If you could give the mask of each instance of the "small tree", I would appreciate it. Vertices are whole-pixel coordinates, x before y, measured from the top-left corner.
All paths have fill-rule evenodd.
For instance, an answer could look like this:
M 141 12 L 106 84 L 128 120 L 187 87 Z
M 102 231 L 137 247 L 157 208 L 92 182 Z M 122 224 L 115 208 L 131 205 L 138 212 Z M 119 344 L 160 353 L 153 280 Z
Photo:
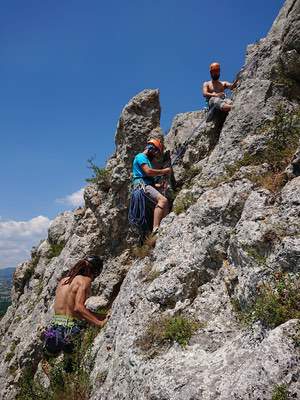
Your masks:
M 86 179 L 87 182 L 96 184 L 99 188 L 106 192 L 110 189 L 111 183 L 110 181 L 111 175 L 110 171 L 105 168 L 102 168 L 98 166 L 94 163 L 94 158 L 90 158 L 87 162 L 88 162 L 88 167 L 92 172 L 92 177 Z

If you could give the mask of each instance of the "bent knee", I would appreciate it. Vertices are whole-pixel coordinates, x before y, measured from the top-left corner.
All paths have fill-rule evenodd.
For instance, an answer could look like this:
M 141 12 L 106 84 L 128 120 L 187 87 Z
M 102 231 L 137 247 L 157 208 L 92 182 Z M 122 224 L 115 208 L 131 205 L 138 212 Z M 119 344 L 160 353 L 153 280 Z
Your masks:
M 221 109 L 221 111 L 227 112 L 231 110 L 232 106 L 233 105 L 225 104 L 227 105 L 223 105 Z
M 160 196 L 158 199 L 158 205 L 163 208 L 169 207 L 168 206 L 168 202 L 167 198 L 163 197 L 165 196 Z

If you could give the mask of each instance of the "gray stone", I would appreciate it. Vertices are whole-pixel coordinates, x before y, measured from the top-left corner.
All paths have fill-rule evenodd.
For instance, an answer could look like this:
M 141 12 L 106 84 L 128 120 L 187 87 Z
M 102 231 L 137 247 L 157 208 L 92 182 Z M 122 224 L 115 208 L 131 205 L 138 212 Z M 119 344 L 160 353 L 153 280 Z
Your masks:
M 55 291 L 58 281 L 69 268 L 81 258 L 93 253 L 104 257 L 103 273 L 93 283 L 92 296 L 85 305 L 92 310 L 110 308 L 111 318 L 95 339 L 91 355 L 94 362 L 89 371 L 92 388 L 90 400 L 218 400 L 271 399 L 277 385 L 286 385 L 290 398 L 300 398 L 299 320 L 291 319 L 275 328 L 264 326 L 261 321 L 245 326 L 238 319 L 237 306 L 244 310 L 255 301 L 261 284 L 274 281 L 274 275 L 287 273 L 299 285 L 300 259 L 300 199 L 299 148 L 284 172 L 287 178 L 282 188 L 272 192 L 250 178 L 274 172 L 271 163 L 262 162 L 258 165 L 238 165 L 246 154 L 259 154 L 266 144 L 266 134 L 263 128 L 273 122 L 279 103 L 288 112 L 299 108 L 299 0 L 287 0 L 266 38 L 248 47 L 245 66 L 239 74 L 239 83 L 234 95 L 234 108 L 229 114 L 223 126 L 205 122 L 205 110 L 180 114 L 175 119 L 165 141 L 166 148 L 173 157 L 184 144 L 184 150 L 173 170 L 178 183 L 174 209 L 162 222 L 155 245 L 142 260 L 134 257 L 128 241 L 127 215 L 131 166 L 134 155 L 143 149 L 150 135 L 162 135 L 159 129 L 160 107 L 158 90 L 145 90 L 134 97 L 123 109 L 116 131 L 116 150 L 106 166 L 109 185 L 91 184 L 85 188 L 85 206 L 70 213 L 63 213 L 53 221 L 46 239 L 33 249 L 31 259 L 19 265 L 14 276 L 13 302 L 0 322 L 0 397 L 4 400 L 15 400 L 20 377 L 30 365 L 37 371 L 35 376 L 46 388 L 49 383 L 41 370 L 42 348 L 41 334 L 52 316 Z M 187 346 L 182 347 L 175 341 L 151 344 L 151 324 L 179 315 L 199 323 Z M 50 257 L 53 244 L 64 244 L 61 254 Z M 292 83 L 293 97 L 287 83 Z

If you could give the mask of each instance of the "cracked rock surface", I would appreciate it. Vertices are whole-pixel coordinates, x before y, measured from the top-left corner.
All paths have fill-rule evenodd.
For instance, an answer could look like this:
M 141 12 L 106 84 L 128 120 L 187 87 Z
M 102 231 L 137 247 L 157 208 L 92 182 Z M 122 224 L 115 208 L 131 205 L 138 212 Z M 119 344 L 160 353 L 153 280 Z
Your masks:
M 234 106 L 223 126 L 205 123 L 206 112 L 200 111 L 176 115 L 165 141 L 166 148 L 173 156 L 194 132 L 174 170 L 178 185 L 173 211 L 162 221 L 155 247 L 142 258 L 134 256 L 128 238 L 127 218 L 131 164 L 135 154 L 143 149 L 151 131 L 159 126 L 160 114 L 159 91 L 147 89 L 135 96 L 123 109 L 116 130 L 116 149 L 106 166 L 108 182 L 88 185 L 85 189 L 85 206 L 74 211 L 61 214 L 52 222 L 46 239 L 33 249 L 31 259 L 19 265 L 14 277 L 13 303 L 1 321 L 0 399 L 15 400 L 21 376 L 29 366 L 46 382 L 41 366 L 42 352 L 41 333 L 51 317 L 56 285 L 64 272 L 86 254 L 95 253 L 104 257 L 104 271 L 93 284 L 93 294 L 86 304 L 92 311 L 100 307 L 111 307 L 111 316 L 107 324 L 96 337 L 92 348 L 93 362 L 90 369 L 91 400 L 271 400 L 275 388 L 283 384 L 289 398 L 300 399 L 300 320 L 292 317 L 272 327 L 259 319 L 247 323 L 240 317 L 254 305 L 262 287 L 270 287 L 281 276 L 287 276 L 300 287 L 300 188 L 299 159 L 300 45 L 299 32 L 300 0 L 286 0 L 267 37 L 248 47 L 245 66 L 239 74 L 240 80 L 234 95 Z M 149 327 L 178 315 L 197 322 L 188 344 L 182 347 L 177 341 L 151 342 Z M 298 139 L 276 166 L 259 156 L 271 151 L 269 138 L 286 131 L 274 126 L 279 117 L 289 123 Z

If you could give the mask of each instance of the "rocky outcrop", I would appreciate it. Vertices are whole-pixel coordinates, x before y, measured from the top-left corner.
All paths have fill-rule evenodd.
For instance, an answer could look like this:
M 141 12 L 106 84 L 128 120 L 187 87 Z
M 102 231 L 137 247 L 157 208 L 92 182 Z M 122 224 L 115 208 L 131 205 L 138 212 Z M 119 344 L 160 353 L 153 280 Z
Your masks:
M 160 115 L 159 90 L 144 90 L 130 101 L 123 110 L 119 120 L 115 137 L 116 143 L 116 151 L 107 164 L 106 169 L 106 173 L 109 177 L 109 184 L 107 190 L 99 190 L 99 185 L 90 185 L 85 190 L 84 197 L 87 205 L 93 212 L 101 229 L 101 237 L 98 238 L 98 247 L 97 251 L 103 254 L 116 255 L 126 248 L 127 244 L 125 240 L 128 231 L 127 214 L 127 210 L 129 199 L 129 193 L 131 178 L 131 167 L 133 158 L 136 153 L 144 149 L 148 137 L 152 130 L 159 127 L 160 121 Z
M 43 376 L 40 334 L 50 318 L 56 285 L 62 274 L 80 258 L 91 252 L 104 256 L 104 271 L 93 284 L 93 295 L 86 304 L 93 310 L 103 307 L 111 308 L 111 319 L 94 340 L 89 368 L 91 387 L 90 400 L 153 400 L 270 399 L 280 392 L 287 398 L 300 398 L 299 376 L 300 298 L 300 233 L 299 120 L 299 0 L 287 0 L 266 38 L 249 47 L 245 66 L 239 75 L 240 79 L 234 95 L 235 108 L 229 114 L 223 126 L 205 122 L 205 111 L 181 114 L 175 117 L 170 131 L 164 141 L 173 159 L 185 143 L 184 150 L 174 169 L 178 184 L 173 210 L 162 222 L 155 248 L 139 259 L 134 256 L 127 239 L 127 216 L 131 163 L 136 152 L 143 149 L 150 131 L 159 126 L 160 110 L 158 90 L 146 90 L 134 97 L 122 111 L 116 134 L 116 152 L 108 162 L 99 182 L 85 187 L 85 207 L 57 216 L 49 229 L 48 237 L 32 253 L 32 258 L 19 266 L 14 277 L 13 303 L 1 323 L 0 391 L 2 400 L 13 400 L 18 392 L 21 377 L 29 366 Z M 176 330 L 183 321 L 190 322 L 190 333 L 182 340 Z M 167 321 L 173 321 L 171 333 L 165 331 Z

